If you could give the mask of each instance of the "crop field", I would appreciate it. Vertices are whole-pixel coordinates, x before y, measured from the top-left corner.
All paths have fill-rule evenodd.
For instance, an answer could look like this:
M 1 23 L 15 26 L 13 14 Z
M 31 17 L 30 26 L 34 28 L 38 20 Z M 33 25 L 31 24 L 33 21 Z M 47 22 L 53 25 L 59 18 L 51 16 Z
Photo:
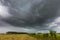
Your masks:
M 58 35 L 56 37 L 52 36 L 54 37 L 50 36 L 46 36 L 45 34 L 0 34 L 0 40 L 60 40 L 60 34 L 56 34 Z

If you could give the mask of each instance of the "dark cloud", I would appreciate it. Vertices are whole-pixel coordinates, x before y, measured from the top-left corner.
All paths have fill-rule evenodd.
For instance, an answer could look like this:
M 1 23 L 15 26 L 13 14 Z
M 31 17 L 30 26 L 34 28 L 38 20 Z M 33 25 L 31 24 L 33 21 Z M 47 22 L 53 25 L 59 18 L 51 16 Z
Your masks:
M 57 11 L 59 8 L 59 0 L 6 0 L 6 2 L 2 4 L 5 5 L 7 5 L 8 8 L 9 6 L 9 13 L 14 16 L 11 17 L 3 20 L 5 21 L 12 25 L 17 26 L 21 26 L 19 27 L 23 26 L 21 27 L 32 26 L 30 27 L 37 26 L 47 26 L 43 24 L 51 22 L 53 21 L 55 17 L 57 17 L 58 14 Z M 9 3 L 10 4 L 8 4 L 8 3 Z M 48 20 L 49 20 L 49 21 L 48 22 Z M 6 3 L 7 3 L 7 4 L 6 4 Z

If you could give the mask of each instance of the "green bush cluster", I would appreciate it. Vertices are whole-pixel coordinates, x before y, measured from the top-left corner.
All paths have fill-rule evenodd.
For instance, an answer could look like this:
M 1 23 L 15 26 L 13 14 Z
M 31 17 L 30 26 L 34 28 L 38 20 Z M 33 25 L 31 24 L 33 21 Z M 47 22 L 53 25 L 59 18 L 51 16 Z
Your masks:
M 37 34 L 35 33 L 29 35 L 38 39 L 36 40 L 57 40 L 57 38 L 56 31 L 50 30 L 50 33 L 42 33 L 38 34 L 37 32 Z

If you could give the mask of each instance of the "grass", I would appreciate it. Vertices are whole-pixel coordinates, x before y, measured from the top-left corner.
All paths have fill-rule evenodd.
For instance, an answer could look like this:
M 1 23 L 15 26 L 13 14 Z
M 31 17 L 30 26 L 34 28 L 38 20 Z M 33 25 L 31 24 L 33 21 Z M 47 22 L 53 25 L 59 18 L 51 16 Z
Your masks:
M 50 30 L 50 33 L 39 33 L 41 34 L 37 33 L 39 34 L 34 33 L 28 34 L 30 33 L 25 33 L 21 32 L 23 33 L 19 32 L 21 33 L 17 32 L 8 32 L 5 34 L 0 34 L 0 40 L 60 40 L 60 34 L 59 33 L 55 33 L 57 32 L 55 31 Z
M 0 34 L 0 40 L 60 40 L 60 34 L 57 34 L 57 39 L 54 37 L 50 36 L 46 37 L 44 35 L 46 34 Z
M 0 35 L 0 40 L 37 40 L 37 39 L 26 34 L 3 34 L 5 35 L 1 34 Z

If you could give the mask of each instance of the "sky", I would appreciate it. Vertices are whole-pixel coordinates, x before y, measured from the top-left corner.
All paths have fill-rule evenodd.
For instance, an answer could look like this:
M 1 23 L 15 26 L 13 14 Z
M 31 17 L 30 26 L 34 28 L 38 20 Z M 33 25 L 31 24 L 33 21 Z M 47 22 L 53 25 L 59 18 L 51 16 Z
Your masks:
M 60 1 L 58 0 L 0 0 L 0 33 L 5 33 L 9 31 L 23 32 L 33 33 L 36 32 L 36 33 L 39 32 L 47 32 L 52 29 L 58 32 L 59 34 L 60 32 Z

